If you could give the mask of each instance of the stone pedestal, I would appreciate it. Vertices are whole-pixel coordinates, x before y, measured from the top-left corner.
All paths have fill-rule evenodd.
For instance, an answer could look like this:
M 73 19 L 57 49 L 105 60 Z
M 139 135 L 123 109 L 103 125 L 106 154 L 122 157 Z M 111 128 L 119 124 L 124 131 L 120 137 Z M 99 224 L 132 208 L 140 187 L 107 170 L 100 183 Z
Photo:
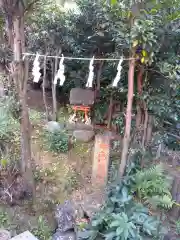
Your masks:
M 95 140 L 94 152 L 93 159 L 92 179 L 92 183 L 93 185 L 102 187 L 106 185 L 108 178 L 109 161 L 110 151 L 110 136 L 107 134 L 102 135 L 98 134 L 100 135 L 96 135 Z

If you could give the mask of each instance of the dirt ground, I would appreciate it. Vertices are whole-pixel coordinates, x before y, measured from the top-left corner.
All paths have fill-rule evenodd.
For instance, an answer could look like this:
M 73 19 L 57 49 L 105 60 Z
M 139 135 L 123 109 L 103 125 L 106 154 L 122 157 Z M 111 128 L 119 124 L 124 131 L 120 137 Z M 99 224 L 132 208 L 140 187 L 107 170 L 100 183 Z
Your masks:
M 70 151 L 66 154 L 57 154 L 47 151 L 43 144 L 43 140 L 41 135 L 43 124 L 44 124 L 42 120 L 38 118 L 35 122 L 32 134 L 32 156 L 36 166 L 36 169 L 34 175 L 36 182 L 36 200 L 34 204 L 34 208 L 32 210 L 32 205 L 27 201 L 23 201 L 17 206 L 12 207 L 6 206 L 0 206 L 0 228 L 4 227 L 8 230 L 10 230 L 13 236 L 27 230 L 32 231 L 38 227 L 39 217 L 43 217 L 47 222 L 48 227 L 53 230 L 57 227 L 54 218 L 54 205 L 57 203 L 62 203 L 68 199 L 90 206 L 95 206 L 103 201 L 103 194 L 92 187 L 90 182 L 92 167 L 92 153 L 94 142 L 88 143 L 76 143 Z M 33 109 L 35 113 L 35 117 L 40 113 L 44 113 L 44 107 L 42 95 L 42 91 L 29 89 L 28 94 L 28 105 L 31 110 Z M 50 92 L 47 92 L 47 99 L 49 110 L 52 111 L 52 98 Z M 58 103 L 58 107 L 61 114 L 63 114 L 60 103 Z
M 27 230 L 31 230 L 37 227 L 39 216 L 43 216 L 50 228 L 54 230 L 55 226 L 53 209 L 54 203 L 62 203 L 68 199 L 82 199 L 82 194 L 91 193 L 93 192 L 90 182 L 92 163 L 91 165 L 92 155 L 93 143 L 76 144 L 67 154 L 55 154 L 48 151 L 44 148 L 40 134 L 42 129 L 41 123 L 36 123 L 35 127 L 32 134 L 32 156 L 36 166 L 35 176 L 36 182 L 36 200 L 33 212 L 29 202 L 24 201 L 18 206 L 12 207 L 0 206 L 0 211 L 8 213 L 7 228 L 11 230 L 12 236 Z M 30 109 L 33 109 L 39 112 L 44 112 L 44 107 L 42 97 L 42 91 L 29 89 L 28 94 L 28 105 Z M 52 108 L 52 98 L 50 93 L 47 93 L 47 97 L 49 109 L 50 111 Z M 57 105 L 60 109 L 60 104 Z M 1 215 L 0 217 L 0 223 L 1 221 Z

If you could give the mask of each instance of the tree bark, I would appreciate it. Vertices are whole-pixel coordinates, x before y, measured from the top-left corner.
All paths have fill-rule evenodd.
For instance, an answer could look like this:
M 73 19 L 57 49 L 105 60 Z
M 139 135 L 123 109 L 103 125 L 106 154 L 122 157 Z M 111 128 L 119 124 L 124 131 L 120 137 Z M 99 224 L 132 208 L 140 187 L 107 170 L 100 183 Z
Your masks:
M 34 199 L 35 195 L 35 188 L 33 175 L 32 168 L 31 149 L 30 126 L 29 116 L 27 104 L 27 93 L 26 95 L 27 90 L 28 72 L 28 68 L 27 61 L 23 61 L 22 58 L 22 54 L 25 48 L 24 33 L 24 28 L 23 13 L 20 8 L 21 15 L 14 18 L 13 20 L 14 34 L 15 32 L 14 41 L 14 63 L 16 74 L 15 72 L 14 79 L 16 86 L 17 84 L 18 93 L 20 104 L 21 111 L 20 112 L 21 116 L 20 117 L 21 142 L 21 170 L 24 178 L 27 184 L 30 188 L 32 192 L 33 196 Z
M 153 116 L 149 114 L 148 121 L 147 134 L 146 138 L 147 144 L 151 141 L 152 137 L 153 122 Z
M 129 146 L 130 138 L 131 127 L 132 115 L 132 107 L 134 91 L 134 77 L 135 63 L 135 59 L 131 59 L 129 63 L 128 81 L 128 91 L 127 102 L 126 117 L 126 121 L 124 137 L 123 142 L 123 148 L 121 158 L 120 168 L 119 169 L 120 177 L 123 177 L 125 170 L 127 158 Z
M 145 150 L 145 145 L 147 141 L 147 135 L 148 121 L 149 115 L 148 117 L 148 112 L 146 103 L 144 101 L 144 107 L 145 117 L 143 131 L 142 146 Z
M 172 188 L 172 192 L 171 192 L 173 200 L 178 204 L 180 204 L 180 177 L 175 177 L 173 183 Z M 170 212 L 171 216 L 176 220 L 178 220 L 180 216 L 180 209 L 178 205 L 177 207 L 175 203 L 171 211 Z
M 141 100 L 137 100 L 136 106 L 137 110 L 136 121 L 136 127 L 138 128 L 142 122 L 142 113 L 143 115 L 142 111 Z M 143 70 L 141 67 L 138 73 L 137 80 L 137 88 L 139 97 L 141 96 L 142 92 L 142 84 L 143 86 L 142 80 L 143 74 Z
M 8 16 L 6 20 L 6 28 L 8 39 L 8 44 L 10 48 L 13 48 L 13 38 L 14 40 L 13 35 L 13 27 L 12 16 Z

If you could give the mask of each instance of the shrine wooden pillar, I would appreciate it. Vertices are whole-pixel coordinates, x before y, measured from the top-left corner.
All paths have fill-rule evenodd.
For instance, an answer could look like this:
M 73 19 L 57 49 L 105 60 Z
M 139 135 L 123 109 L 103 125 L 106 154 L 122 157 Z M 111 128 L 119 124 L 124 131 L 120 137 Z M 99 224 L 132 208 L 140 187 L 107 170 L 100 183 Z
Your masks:
M 109 135 L 105 135 L 99 134 L 100 135 L 96 135 L 95 139 L 94 152 L 93 159 L 92 178 L 92 184 L 97 186 L 104 186 L 107 184 L 108 178 L 109 163 L 110 153 L 110 139 L 111 139 Z

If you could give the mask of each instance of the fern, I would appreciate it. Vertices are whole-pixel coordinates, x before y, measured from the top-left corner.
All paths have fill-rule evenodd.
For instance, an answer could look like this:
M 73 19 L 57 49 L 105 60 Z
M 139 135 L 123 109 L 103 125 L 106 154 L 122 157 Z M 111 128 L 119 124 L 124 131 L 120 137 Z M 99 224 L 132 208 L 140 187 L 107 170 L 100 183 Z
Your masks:
M 161 196 L 158 195 L 154 196 L 150 197 L 152 198 L 147 198 L 146 202 L 150 203 L 151 205 L 155 207 L 159 207 L 167 209 L 171 209 L 174 203 L 171 196 L 169 195 L 165 195 Z
M 135 192 L 138 197 L 143 199 L 154 206 L 159 206 L 168 209 L 172 207 L 173 203 L 170 191 L 171 185 L 171 179 L 166 176 L 165 176 L 163 168 L 161 164 L 154 166 L 149 169 L 142 170 L 137 172 L 135 175 L 134 180 L 134 184 L 131 190 L 133 192 Z
M 144 169 L 137 172 L 135 177 L 135 181 L 137 182 L 141 182 L 145 180 L 147 181 L 148 180 L 154 179 L 158 176 L 163 176 L 164 170 L 161 164 L 157 165 L 156 165 L 152 167 L 149 169 Z

